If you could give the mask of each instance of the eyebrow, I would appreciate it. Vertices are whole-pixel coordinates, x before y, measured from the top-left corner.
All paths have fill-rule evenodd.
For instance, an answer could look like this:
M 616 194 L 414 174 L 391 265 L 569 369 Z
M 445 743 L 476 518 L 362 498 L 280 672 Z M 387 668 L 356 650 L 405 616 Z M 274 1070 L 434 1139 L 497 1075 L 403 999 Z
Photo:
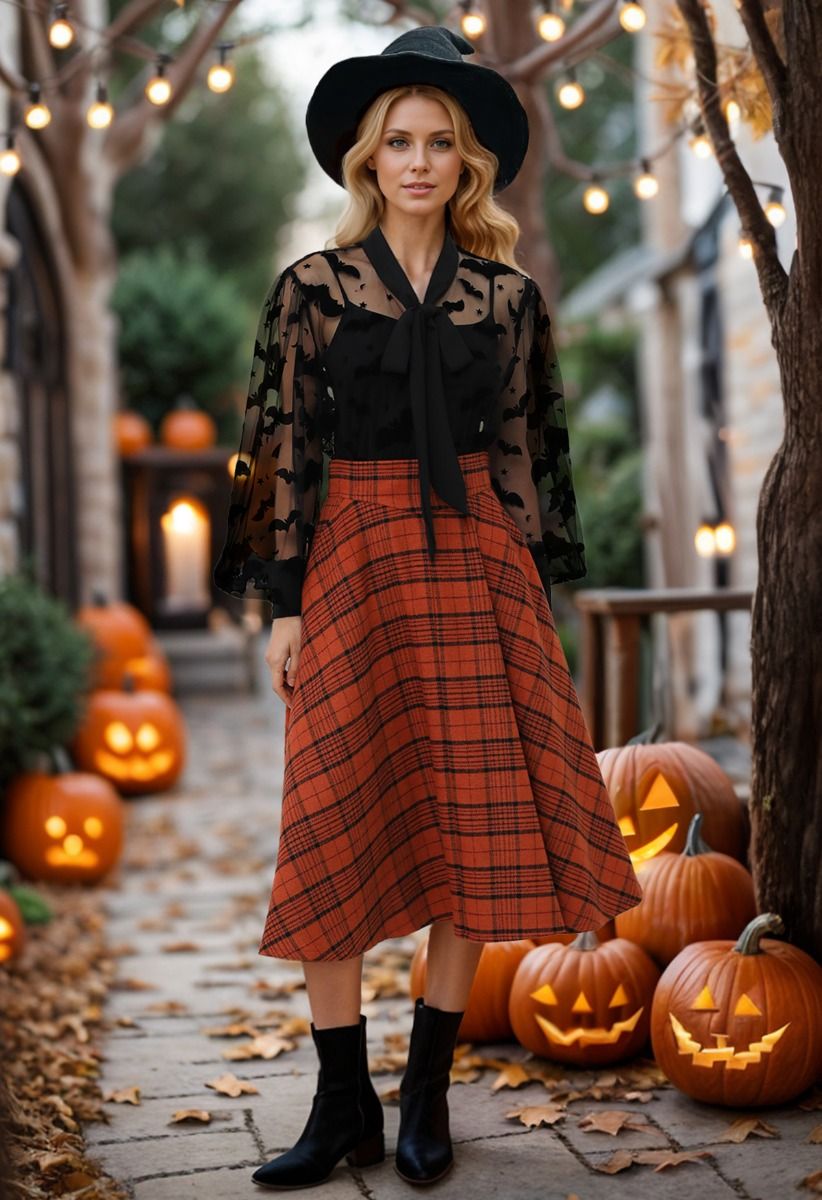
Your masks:
M 453 129 L 448 128 L 432 132 L 429 136 L 435 136 L 436 134 L 449 133 L 454 133 Z M 407 134 L 411 131 L 400 129 L 392 128 L 384 132 L 389 133 L 394 132 L 398 133 Z

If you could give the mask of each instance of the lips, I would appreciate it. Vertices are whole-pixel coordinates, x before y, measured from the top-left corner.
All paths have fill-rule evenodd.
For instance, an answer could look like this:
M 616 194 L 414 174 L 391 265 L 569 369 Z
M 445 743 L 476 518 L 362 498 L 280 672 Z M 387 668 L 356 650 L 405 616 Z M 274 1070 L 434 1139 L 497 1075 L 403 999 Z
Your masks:
M 406 190 L 417 192 L 428 192 L 433 190 L 433 185 L 403 185 Z

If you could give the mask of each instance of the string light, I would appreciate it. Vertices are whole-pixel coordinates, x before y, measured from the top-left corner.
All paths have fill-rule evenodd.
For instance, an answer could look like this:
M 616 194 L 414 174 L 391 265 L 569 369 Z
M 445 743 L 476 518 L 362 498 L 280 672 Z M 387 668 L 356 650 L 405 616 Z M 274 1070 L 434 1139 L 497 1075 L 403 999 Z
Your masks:
M 724 557 L 730 556 L 736 548 L 736 538 L 734 525 L 727 521 L 723 521 L 716 525 L 704 520 L 697 529 L 694 536 L 694 543 L 698 555 L 703 558 Z
M 75 31 L 67 17 L 67 3 L 59 3 L 55 5 L 54 14 L 48 30 L 49 43 L 56 49 L 65 49 L 75 41 Z
M 147 83 L 145 87 L 145 95 L 150 102 L 158 106 L 166 105 L 172 94 L 173 88 L 165 73 L 166 64 L 171 61 L 171 55 L 162 53 L 158 55 L 156 66 L 156 73 Z
M 104 82 L 98 81 L 97 85 L 96 100 L 89 106 L 86 116 L 87 122 L 90 127 L 97 129 L 107 128 L 112 122 L 114 110 L 107 97 L 107 90 Z
M 556 89 L 557 98 L 561 106 L 567 109 L 575 109 L 582 105 L 585 99 L 585 92 L 576 77 L 574 69 L 570 68 L 564 77 L 559 80 Z
M 773 226 L 777 228 L 783 224 L 786 219 L 787 214 L 782 202 L 783 188 L 775 185 L 770 188 L 768 199 L 763 207 L 768 220 Z
M 233 65 L 226 62 L 226 56 L 229 50 L 233 47 L 233 43 L 222 43 L 217 47 L 219 56 L 218 62 L 210 67 L 207 77 L 207 85 L 214 93 L 224 93 L 232 87 L 235 81 L 235 71 Z
M 696 157 L 704 159 L 710 157 L 713 153 L 713 146 L 701 122 L 695 126 L 692 134 L 689 140 L 689 145 Z
M 479 11 L 471 8 L 470 0 L 460 0 L 460 5 L 462 12 L 460 19 L 460 25 L 463 33 L 467 38 L 475 39 L 481 36 L 487 29 L 487 21 L 485 16 Z
M 10 132 L 7 135 L 6 148 L 0 154 L 0 173 L 9 176 L 15 175 L 21 168 L 22 164 L 20 156 L 14 145 L 14 134 Z
M 652 198 L 658 194 L 659 188 L 659 183 L 657 178 L 651 171 L 649 162 L 647 158 L 643 158 L 641 161 L 642 172 L 634 178 L 633 189 L 635 194 L 639 199 L 644 200 Z
M 753 258 L 754 249 L 752 240 L 740 230 L 738 241 L 738 251 L 741 257 L 749 260 Z
M 32 81 L 29 86 L 29 102 L 24 110 L 24 121 L 29 128 L 37 130 L 43 128 L 49 124 L 52 115 L 47 105 L 40 100 L 40 84 Z
M 733 97 L 729 97 L 722 103 L 722 110 L 729 125 L 736 123 L 739 119 L 741 115 L 741 110 L 737 101 Z
M 552 0 L 543 0 L 544 11 L 539 16 L 537 22 L 537 31 L 540 37 L 550 43 L 559 40 L 564 34 L 566 27 L 564 19 L 559 14 L 554 12 Z
M 598 215 L 606 211 L 610 203 L 610 197 L 608 191 L 600 184 L 599 176 L 595 174 L 591 183 L 585 190 L 583 196 L 583 205 L 590 214 Z
M 641 5 L 634 0 L 623 0 L 623 4 L 620 10 L 619 17 L 619 21 L 621 26 L 626 32 L 633 33 L 637 32 L 643 28 L 646 22 L 646 15 Z

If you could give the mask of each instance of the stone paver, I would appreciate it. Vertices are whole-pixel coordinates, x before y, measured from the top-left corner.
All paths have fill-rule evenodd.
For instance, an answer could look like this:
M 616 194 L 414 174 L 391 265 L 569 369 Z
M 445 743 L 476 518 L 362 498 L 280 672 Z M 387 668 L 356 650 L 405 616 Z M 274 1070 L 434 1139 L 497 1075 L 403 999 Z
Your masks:
M 106 1041 L 102 1083 L 104 1091 L 139 1085 L 141 1105 L 107 1103 L 108 1122 L 86 1126 L 91 1149 L 137 1200 L 231 1200 L 263 1194 L 249 1179 L 254 1167 L 292 1144 L 304 1126 L 316 1083 L 317 1062 L 310 1032 L 296 1037 L 297 1048 L 273 1059 L 227 1060 L 223 1051 L 247 1039 L 209 1037 L 204 1030 L 243 1019 L 231 1009 L 246 1010 L 251 1021 L 288 1015 L 311 1019 L 301 965 L 257 954 L 275 862 L 282 769 L 283 706 L 269 687 L 262 636 L 259 645 L 260 693 L 208 693 L 183 697 L 189 736 L 189 763 L 174 792 L 130 800 L 126 858 L 104 893 L 110 942 L 118 956 L 118 985 L 109 995 L 105 1016 L 134 1022 L 113 1027 Z M 762 1110 L 763 1117 L 778 1126 L 781 1139 L 731 1145 L 716 1140 L 739 1113 L 693 1102 L 672 1089 L 659 1089 L 648 1103 L 575 1100 L 557 1125 L 529 1129 L 504 1115 L 513 1108 L 549 1102 L 551 1094 L 538 1083 L 493 1092 L 493 1071 L 474 1083 L 451 1085 L 449 1100 L 456 1166 L 437 1186 L 438 1196 L 484 1200 L 567 1200 L 633 1200 L 638 1187 L 648 1199 L 671 1200 L 698 1191 L 701 1200 L 782 1200 L 805 1174 L 822 1167 L 822 1150 L 806 1141 L 820 1116 L 793 1108 Z M 342 1162 L 321 1191 L 330 1200 L 407 1198 L 415 1192 L 392 1169 L 400 1110 L 389 1092 L 399 1084 L 401 1073 L 373 1072 L 374 1083 L 385 1102 L 387 1161 L 359 1171 Z M 611 1176 L 597 1170 L 617 1149 L 710 1149 L 712 1156 L 662 1172 L 640 1165 Z M 411 1000 L 397 996 L 365 1002 L 371 1059 L 386 1049 L 385 1036 L 411 1031 Z M 588 1133 L 577 1124 L 588 1111 L 629 1107 L 647 1121 L 652 1132 Z M 226 1071 L 254 1084 L 259 1093 L 230 1099 L 205 1085 Z M 389 948 L 407 960 L 417 941 L 414 937 L 386 941 L 364 956 L 366 973 Z M 211 1124 L 173 1123 L 173 1113 L 188 1108 L 209 1110 Z M 485 1054 L 515 1060 L 528 1054 L 513 1042 L 480 1048 Z M 198 949 L 167 951 L 169 944 L 195 942 Z M 128 980 L 151 984 L 149 989 L 128 988 Z M 151 1010 L 169 1004 L 186 1006 L 180 1011 Z

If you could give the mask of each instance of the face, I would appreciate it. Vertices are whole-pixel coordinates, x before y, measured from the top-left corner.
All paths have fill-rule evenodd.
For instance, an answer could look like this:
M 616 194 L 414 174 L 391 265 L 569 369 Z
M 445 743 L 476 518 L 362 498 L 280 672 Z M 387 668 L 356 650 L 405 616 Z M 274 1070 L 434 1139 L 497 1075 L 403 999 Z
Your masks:
M 388 204 L 409 215 L 427 214 L 443 207 L 456 191 L 463 162 L 456 149 L 453 125 L 448 111 L 440 101 L 425 96 L 411 95 L 396 99 L 388 109 L 378 148 L 366 161 L 366 165 L 375 171 L 378 184 Z M 416 189 L 410 185 L 423 183 L 430 186 Z

